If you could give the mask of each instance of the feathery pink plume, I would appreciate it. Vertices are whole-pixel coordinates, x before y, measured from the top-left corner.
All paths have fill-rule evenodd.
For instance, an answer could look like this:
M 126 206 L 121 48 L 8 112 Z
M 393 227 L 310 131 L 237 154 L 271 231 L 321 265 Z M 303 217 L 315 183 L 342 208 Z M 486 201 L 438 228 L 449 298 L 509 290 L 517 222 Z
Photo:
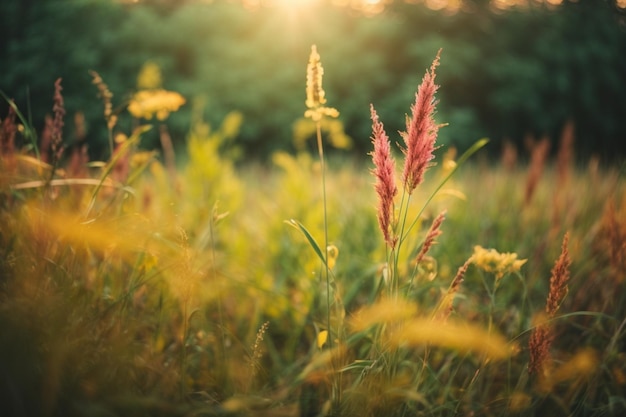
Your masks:
M 434 120 L 434 115 L 436 103 L 434 98 L 439 86 L 435 84 L 435 70 L 439 63 L 440 53 L 440 49 L 431 66 L 424 76 L 416 94 L 415 104 L 411 107 L 412 117 L 407 119 L 407 131 L 402 133 L 406 147 L 403 151 L 405 155 L 405 162 L 402 177 L 405 188 L 410 195 L 423 180 L 424 174 L 434 156 L 435 144 L 439 127 Z
M 375 110 L 373 105 L 370 105 L 372 123 L 372 142 L 374 146 L 374 151 L 370 153 L 375 167 L 372 172 L 376 179 L 375 189 L 379 198 L 378 217 L 379 225 L 383 233 L 384 239 L 391 248 L 394 248 L 397 242 L 397 238 L 393 233 L 394 203 L 394 198 L 398 191 L 395 182 L 395 162 L 391 153 L 389 138 L 384 130 L 384 127 Z

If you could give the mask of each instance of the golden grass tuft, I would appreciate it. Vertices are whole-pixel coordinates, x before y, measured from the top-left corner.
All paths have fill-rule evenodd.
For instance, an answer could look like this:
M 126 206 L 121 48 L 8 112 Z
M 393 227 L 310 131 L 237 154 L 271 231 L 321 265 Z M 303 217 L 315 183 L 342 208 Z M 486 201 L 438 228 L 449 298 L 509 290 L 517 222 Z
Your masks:
M 417 318 L 408 322 L 390 336 L 387 342 L 390 346 L 404 347 L 435 346 L 454 350 L 464 353 L 471 353 L 483 355 L 492 360 L 502 360 L 510 357 L 516 353 L 518 347 L 508 342 L 502 335 L 487 331 L 476 325 L 463 322 L 450 320 L 443 322 L 422 318 Z
M 406 321 L 415 317 L 418 312 L 417 306 L 413 303 L 403 298 L 397 299 L 385 298 L 369 306 L 364 307 L 353 314 L 349 320 L 349 327 L 354 332 L 358 332 L 375 325 L 385 324 L 400 323 Z

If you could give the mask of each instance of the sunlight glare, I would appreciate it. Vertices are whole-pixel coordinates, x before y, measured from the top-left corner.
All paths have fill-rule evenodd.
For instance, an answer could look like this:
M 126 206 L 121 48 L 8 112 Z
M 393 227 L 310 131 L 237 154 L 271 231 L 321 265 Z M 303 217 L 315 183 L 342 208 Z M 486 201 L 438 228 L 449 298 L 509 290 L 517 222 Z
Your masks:
M 316 2 L 318 0 L 276 0 L 275 3 L 280 6 L 287 7 L 291 7 L 298 8 L 310 5 Z
M 375 15 L 385 10 L 385 6 L 391 1 L 389 0 L 333 0 L 332 4 L 335 6 L 344 7 L 349 7 L 355 10 L 359 10 L 367 15 Z
M 462 0 L 424 0 L 424 4 L 431 10 L 445 10 L 449 12 L 456 12 L 461 8 L 462 4 Z
M 243 0 L 243 6 L 249 9 L 254 9 L 262 6 L 269 7 L 279 7 L 285 9 L 298 9 L 309 6 L 313 4 L 318 2 L 320 0 Z

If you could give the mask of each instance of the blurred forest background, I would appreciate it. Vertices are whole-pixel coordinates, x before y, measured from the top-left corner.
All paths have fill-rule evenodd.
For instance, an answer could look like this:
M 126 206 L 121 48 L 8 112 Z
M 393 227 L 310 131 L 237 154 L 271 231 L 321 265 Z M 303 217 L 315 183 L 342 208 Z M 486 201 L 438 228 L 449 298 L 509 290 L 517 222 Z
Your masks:
M 404 129 L 404 119 L 421 78 L 440 47 L 443 51 L 437 81 L 441 85 L 437 120 L 450 125 L 440 131 L 440 142 L 464 149 L 482 136 L 492 138 L 491 151 L 495 154 L 505 138 L 523 149 L 525 138 L 548 136 L 556 141 L 567 122 L 573 122 L 579 158 L 595 154 L 606 160 L 626 156 L 626 2 L 619 0 L 495 0 L 351 1 L 155 0 L 128 1 L 100 0 L 1 0 L 0 5 L 0 87 L 41 130 L 45 114 L 51 112 L 54 81 L 61 76 L 67 112 L 65 141 L 71 145 L 74 113 L 84 112 L 91 157 L 98 158 L 107 148 L 107 133 L 100 99 L 88 70 L 97 70 L 114 95 L 113 104 L 120 113 L 120 129 L 127 130 L 135 122 L 124 108 L 137 86 L 137 75 L 147 61 L 160 65 L 164 88 L 181 93 L 188 102 L 166 121 L 176 146 L 183 145 L 197 100 L 204 100 L 204 118 L 215 126 L 231 111 L 241 111 L 243 122 L 238 142 L 247 157 L 264 158 L 276 149 L 293 150 L 293 125 L 304 113 L 306 64 L 312 43 L 317 45 L 325 70 L 324 86 L 329 105 L 338 109 L 346 133 L 354 140 L 353 154 L 364 155 L 370 148 L 369 104 L 374 103 L 393 141 L 400 138 L 392 132 Z M 145 147 L 158 146 L 155 128 L 146 138 Z M 7 102 L 0 103 L 0 115 L 6 115 Z

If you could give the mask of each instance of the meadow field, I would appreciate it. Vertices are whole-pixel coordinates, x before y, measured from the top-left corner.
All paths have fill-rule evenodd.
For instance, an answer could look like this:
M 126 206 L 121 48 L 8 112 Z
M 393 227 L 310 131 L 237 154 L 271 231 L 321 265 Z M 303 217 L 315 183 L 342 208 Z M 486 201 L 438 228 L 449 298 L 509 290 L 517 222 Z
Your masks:
M 234 111 L 215 127 L 196 116 L 190 123 L 183 155 L 175 155 L 165 119 L 185 101 L 174 93 L 154 89 L 128 106 L 137 123 L 128 130 L 117 125 L 106 82 L 93 72 L 94 88 L 103 99 L 92 104 L 104 109 L 102 129 L 108 130 L 111 152 L 103 161 L 90 161 L 81 134 L 81 119 L 64 113 L 61 80 L 55 86 L 54 107 L 44 130 L 38 133 L 14 104 L 2 118 L 0 174 L 0 415 L 11 416 L 618 416 L 626 412 L 626 194 L 625 165 L 606 164 L 596 156 L 576 154 L 574 125 L 555 138 L 528 138 L 525 150 L 503 144 L 500 158 L 488 156 L 494 141 L 480 140 L 463 152 L 435 143 L 439 125 L 434 123 L 436 58 L 417 91 L 415 104 L 407 103 L 407 132 L 387 132 L 372 106 L 372 154 L 348 156 L 331 152 L 324 123 L 338 114 L 325 104 L 320 61 L 313 48 L 308 67 L 306 110 L 314 131 L 299 152 L 276 151 L 270 163 L 242 162 L 237 153 L 237 134 L 244 120 Z M 143 149 L 140 138 L 149 130 L 159 131 L 160 150 Z

